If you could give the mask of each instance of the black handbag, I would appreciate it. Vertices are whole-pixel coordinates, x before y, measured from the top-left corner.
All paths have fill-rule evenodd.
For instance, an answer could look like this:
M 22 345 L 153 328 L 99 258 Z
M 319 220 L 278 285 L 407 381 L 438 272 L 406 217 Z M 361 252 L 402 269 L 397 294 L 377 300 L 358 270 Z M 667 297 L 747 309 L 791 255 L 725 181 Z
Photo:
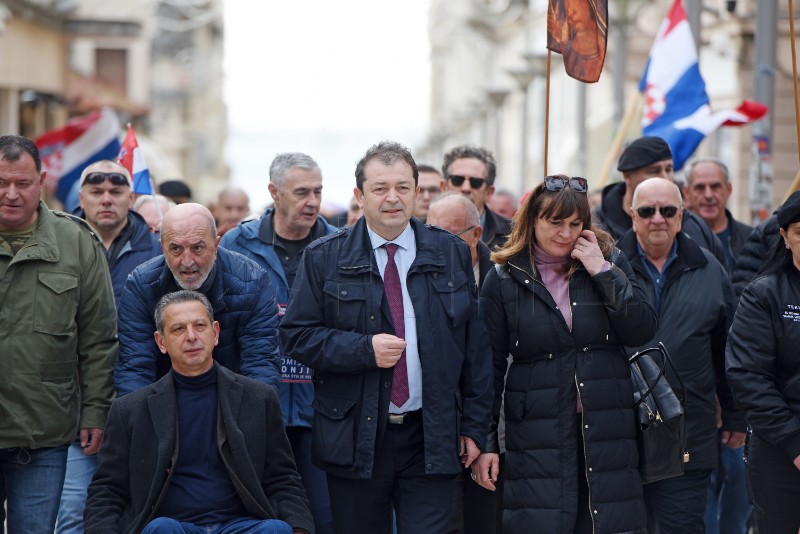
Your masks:
M 689 461 L 689 454 L 686 447 L 685 420 L 685 389 L 663 343 L 659 342 L 658 347 L 645 349 L 636 353 L 629 358 L 633 385 L 634 403 L 634 412 L 637 424 L 637 437 L 639 452 L 639 470 L 643 483 L 650 483 L 684 474 L 684 463 Z M 680 387 L 678 395 L 674 392 L 664 373 L 668 366 Z M 655 360 L 655 355 L 660 355 L 660 362 Z

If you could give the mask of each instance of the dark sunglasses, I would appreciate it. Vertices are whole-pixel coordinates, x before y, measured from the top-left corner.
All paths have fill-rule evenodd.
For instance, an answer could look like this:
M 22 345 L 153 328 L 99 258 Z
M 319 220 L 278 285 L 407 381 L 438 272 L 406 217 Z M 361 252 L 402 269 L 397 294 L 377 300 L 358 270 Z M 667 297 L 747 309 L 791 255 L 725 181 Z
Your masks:
M 100 185 L 106 178 L 113 186 L 130 186 L 128 179 L 124 174 L 112 172 L 111 173 L 99 172 L 93 172 L 86 175 L 83 183 L 93 185 Z
M 545 186 L 548 191 L 555 192 L 562 191 L 566 186 L 577 192 L 584 193 L 588 193 L 588 183 L 587 179 L 580 177 L 569 177 L 562 175 L 545 176 Z
M 477 177 L 471 177 L 460 175 L 449 175 L 448 179 L 454 186 L 459 187 L 463 184 L 466 179 L 468 179 L 471 189 L 478 189 L 482 187 L 486 183 L 486 179 Z
M 680 208 L 673 206 L 662 206 L 658 207 L 652 206 L 643 206 L 635 209 L 638 216 L 644 219 L 648 219 L 654 216 L 657 210 L 660 212 L 663 218 L 668 219 L 674 217 Z

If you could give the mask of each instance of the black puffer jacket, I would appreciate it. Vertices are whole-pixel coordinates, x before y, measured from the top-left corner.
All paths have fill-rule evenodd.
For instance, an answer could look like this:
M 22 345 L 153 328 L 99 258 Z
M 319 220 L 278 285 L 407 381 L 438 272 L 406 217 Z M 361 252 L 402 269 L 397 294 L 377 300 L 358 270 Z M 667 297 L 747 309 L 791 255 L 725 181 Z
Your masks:
M 506 441 L 506 477 L 504 499 L 503 528 L 505 533 L 565 534 L 574 530 L 578 501 L 578 476 L 588 478 L 595 533 L 637 532 L 646 522 L 639 471 L 629 367 L 622 345 L 643 343 L 655 334 L 658 322 L 624 255 L 616 250 L 610 259 L 615 264 L 610 270 L 592 277 L 581 267 L 569 280 L 569 293 L 573 308 L 573 327 L 571 331 L 524 252 L 506 265 L 490 272 L 483 285 L 481 302 L 493 348 L 495 392 L 494 415 L 499 415 L 501 397 L 505 391 Z M 578 449 L 578 425 L 582 425 L 586 451 Z M 585 454 L 587 471 L 578 473 L 578 454 Z M 581 394 L 583 413 L 576 413 L 577 389 Z M 514 358 L 504 384 L 508 353 Z
M 743 291 L 729 335 L 726 352 L 728 381 L 740 408 L 746 412 L 746 418 L 754 433 L 766 441 L 785 450 L 790 460 L 800 455 L 800 360 L 797 356 L 800 345 L 800 272 L 791 264 L 780 271 L 758 277 Z
M 736 268 L 732 276 L 733 289 L 738 297 L 744 289 L 756 275 L 780 236 L 777 216 L 773 214 L 755 227 L 750 234 L 736 259 Z
M 686 470 L 713 469 L 717 464 L 718 445 L 715 394 L 720 400 L 724 430 L 746 431 L 743 413 L 737 410 L 725 379 L 725 341 L 735 307 L 735 297 L 723 266 L 706 250 L 702 248 L 680 231 L 677 236 L 677 257 L 662 274 L 667 277 L 661 295 L 658 333 L 644 346 L 630 347 L 631 351 L 654 346 L 661 341 L 666 346 L 686 389 L 686 430 L 690 460 L 685 466 Z M 654 299 L 655 291 L 654 285 L 638 252 L 635 233 L 629 231 L 619 242 L 620 249 L 630 258 L 632 267 L 650 299 Z M 672 386 L 677 388 L 677 381 L 668 373 Z

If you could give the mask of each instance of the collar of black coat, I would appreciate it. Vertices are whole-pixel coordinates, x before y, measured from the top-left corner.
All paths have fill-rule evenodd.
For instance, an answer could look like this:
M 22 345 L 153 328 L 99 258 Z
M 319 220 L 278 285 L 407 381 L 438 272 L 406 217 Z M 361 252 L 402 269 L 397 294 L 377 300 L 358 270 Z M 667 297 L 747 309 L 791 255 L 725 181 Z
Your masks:
M 344 241 L 339 249 L 340 253 L 337 265 L 340 272 L 353 274 L 369 271 L 379 274 L 368 233 L 365 217 L 361 217 L 349 231 L 345 230 Z M 412 217 L 409 222 L 414 232 L 417 247 L 416 256 L 409 271 L 427 270 L 443 272 L 446 265 L 446 259 L 439 246 L 434 232 L 446 232 L 440 229 L 422 223 Z
M 692 269 L 696 269 L 705 266 L 709 261 L 699 245 L 682 231 L 676 234 L 677 248 L 677 258 L 671 265 L 680 266 L 681 270 Z M 623 235 L 617 243 L 617 247 L 624 253 L 631 264 L 639 269 L 641 272 L 644 268 L 637 250 L 637 239 L 635 234 L 632 229 Z
M 258 235 L 259 240 L 266 244 L 275 245 L 277 235 L 274 229 L 274 224 L 273 219 L 275 210 L 271 208 L 264 213 L 259 224 Z M 322 217 L 318 216 L 316 221 L 311 230 L 311 242 L 328 234 L 326 223 Z

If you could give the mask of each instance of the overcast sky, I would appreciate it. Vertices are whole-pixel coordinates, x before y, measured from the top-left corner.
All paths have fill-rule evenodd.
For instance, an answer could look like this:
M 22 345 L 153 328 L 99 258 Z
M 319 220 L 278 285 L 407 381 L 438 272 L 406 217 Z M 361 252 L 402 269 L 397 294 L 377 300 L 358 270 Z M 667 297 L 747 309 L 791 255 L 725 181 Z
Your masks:
M 428 1 L 347 0 L 336 2 L 328 0 L 225 0 L 225 93 L 231 131 L 226 151 L 233 182 L 245 188 L 253 198 L 250 207 L 257 208 L 267 201 L 268 166 L 276 153 L 286 151 L 306 152 L 317 160 L 323 172 L 324 199 L 343 205 L 349 200 L 354 183 L 353 172 L 357 160 L 370 145 L 383 139 L 393 139 L 412 145 L 420 141 L 427 127 L 429 114 L 429 46 L 427 34 Z

